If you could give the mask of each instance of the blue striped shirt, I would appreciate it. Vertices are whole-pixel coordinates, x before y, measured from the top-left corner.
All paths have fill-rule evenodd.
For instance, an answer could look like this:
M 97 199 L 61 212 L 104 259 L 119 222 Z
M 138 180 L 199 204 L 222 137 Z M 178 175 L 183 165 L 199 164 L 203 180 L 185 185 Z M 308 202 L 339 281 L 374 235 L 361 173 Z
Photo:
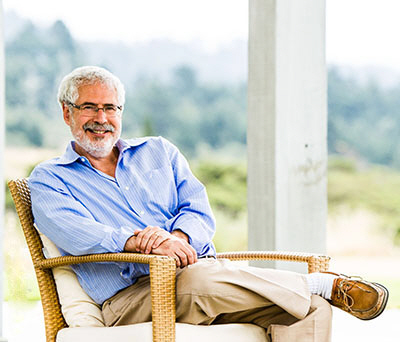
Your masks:
M 34 170 L 29 178 L 32 200 L 32 208 L 36 224 L 41 232 L 56 244 L 62 255 L 81 255 L 95 253 L 122 252 L 126 241 L 136 229 L 143 229 L 148 226 L 158 226 L 170 232 L 179 229 L 189 236 L 190 243 L 199 256 L 216 254 L 212 239 L 215 229 L 215 222 L 204 186 L 193 176 L 185 159 L 175 146 L 162 137 L 125 140 L 120 139 L 116 145 L 120 152 L 114 178 L 92 167 L 88 160 L 74 152 L 73 141 L 62 156 L 40 164 Z M 72 266 L 82 287 L 99 305 L 120 290 L 135 283 L 138 277 L 149 274 L 148 265 L 127 263 L 95 263 Z

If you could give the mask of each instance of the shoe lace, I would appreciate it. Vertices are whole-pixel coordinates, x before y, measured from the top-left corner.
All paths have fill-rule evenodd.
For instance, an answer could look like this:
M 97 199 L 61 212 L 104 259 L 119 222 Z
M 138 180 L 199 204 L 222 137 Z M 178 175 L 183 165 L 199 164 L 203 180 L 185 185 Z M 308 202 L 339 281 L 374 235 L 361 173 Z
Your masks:
M 370 293 L 372 292 L 358 285 L 356 280 L 360 280 L 360 281 L 364 280 L 360 277 L 356 276 L 348 276 L 341 274 L 340 277 L 342 278 L 337 288 L 338 289 L 338 293 L 337 294 L 339 300 L 342 295 L 343 299 L 343 303 L 348 310 L 352 312 L 353 312 L 352 308 L 354 304 L 354 299 L 347 293 L 354 287 L 356 287 L 362 291 L 367 292 L 365 293 Z

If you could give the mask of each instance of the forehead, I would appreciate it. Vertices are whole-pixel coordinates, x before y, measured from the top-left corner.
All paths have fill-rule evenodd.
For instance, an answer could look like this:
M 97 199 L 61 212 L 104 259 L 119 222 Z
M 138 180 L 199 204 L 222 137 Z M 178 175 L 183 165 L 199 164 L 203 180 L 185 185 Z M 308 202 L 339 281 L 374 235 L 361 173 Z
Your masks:
M 93 84 L 85 84 L 81 85 L 78 89 L 78 98 L 76 102 L 79 104 L 86 102 L 91 102 L 100 104 L 105 103 L 109 103 L 118 104 L 118 99 L 117 92 L 114 88 L 102 83 L 95 83 Z

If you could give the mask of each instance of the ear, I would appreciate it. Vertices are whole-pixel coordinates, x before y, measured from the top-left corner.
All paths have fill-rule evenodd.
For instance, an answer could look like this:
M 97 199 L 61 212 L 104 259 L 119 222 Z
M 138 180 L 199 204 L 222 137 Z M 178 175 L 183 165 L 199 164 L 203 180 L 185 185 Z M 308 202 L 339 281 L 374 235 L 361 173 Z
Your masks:
M 70 113 L 70 108 L 64 103 L 62 103 L 62 107 L 63 115 L 64 120 L 67 125 L 70 125 L 70 115 L 72 115 L 72 113 Z

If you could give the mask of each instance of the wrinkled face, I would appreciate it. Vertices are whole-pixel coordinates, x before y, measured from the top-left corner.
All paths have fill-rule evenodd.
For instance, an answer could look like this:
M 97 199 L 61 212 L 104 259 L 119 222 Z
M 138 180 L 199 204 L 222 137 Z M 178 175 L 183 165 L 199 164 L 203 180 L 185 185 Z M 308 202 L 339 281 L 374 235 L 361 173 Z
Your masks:
M 90 114 L 73 107 L 71 113 L 68 106 L 64 104 L 63 106 L 64 120 L 70 127 L 73 136 L 76 142 L 75 147 L 76 152 L 81 155 L 88 154 L 96 158 L 102 158 L 108 156 L 112 151 L 114 145 L 119 138 L 121 133 L 121 119 L 122 113 L 112 116 L 106 114 L 102 109 Z M 74 105 L 80 106 L 86 104 L 95 105 L 100 108 L 109 105 L 120 105 L 118 99 L 116 91 L 103 84 L 98 83 L 94 84 L 83 85 L 79 87 L 79 96 Z

